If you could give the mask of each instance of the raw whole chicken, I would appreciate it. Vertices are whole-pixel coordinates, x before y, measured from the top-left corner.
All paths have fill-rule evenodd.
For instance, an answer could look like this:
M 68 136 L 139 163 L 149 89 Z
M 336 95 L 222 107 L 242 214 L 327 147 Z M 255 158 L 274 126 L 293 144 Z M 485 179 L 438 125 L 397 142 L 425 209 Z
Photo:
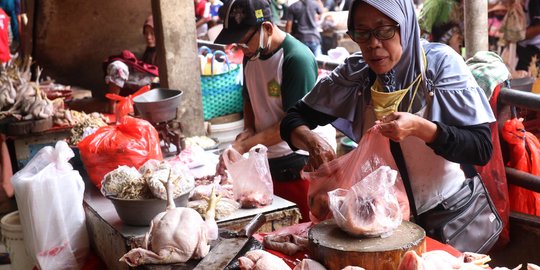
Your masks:
M 167 181 L 167 197 L 168 205 L 166 211 L 155 216 L 150 225 L 149 231 L 145 236 L 142 248 L 136 248 L 131 250 L 119 259 L 132 267 L 144 264 L 167 264 L 185 262 L 191 259 L 198 259 L 207 255 L 210 247 L 207 241 L 217 239 L 218 235 L 218 229 L 215 219 L 215 208 L 219 198 L 213 193 L 209 200 L 209 206 L 205 215 L 205 220 L 203 220 L 200 214 L 191 208 L 181 207 L 176 208 L 173 198 L 172 183 L 170 175 Z
M 454 270 L 452 269 L 461 270 L 485 270 L 488 266 L 486 263 L 492 259 L 487 255 L 471 253 L 466 253 L 460 257 L 456 257 L 443 250 L 435 250 L 424 253 L 420 257 L 416 252 L 411 250 L 405 253 L 397 270 L 447 270 L 445 269 Z M 521 268 L 521 265 L 513 269 L 513 270 L 517 270 Z
M 297 264 L 293 270 L 326 270 L 326 269 L 323 265 L 316 261 L 311 259 L 304 259 L 298 264 Z
M 397 171 L 393 170 L 387 166 L 381 166 L 354 185 L 348 190 L 339 188 L 328 193 L 330 204 L 330 208 L 337 224 L 342 230 L 354 236 L 389 236 L 395 228 L 401 224 L 402 218 L 402 213 L 397 198 L 394 194 L 393 189 L 394 184 L 397 177 Z
M 239 266 L 241 270 L 291 270 L 291 268 L 280 258 L 270 253 L 263 250 L 255 250 L 247 252 L 244 256 L 238 258 Z

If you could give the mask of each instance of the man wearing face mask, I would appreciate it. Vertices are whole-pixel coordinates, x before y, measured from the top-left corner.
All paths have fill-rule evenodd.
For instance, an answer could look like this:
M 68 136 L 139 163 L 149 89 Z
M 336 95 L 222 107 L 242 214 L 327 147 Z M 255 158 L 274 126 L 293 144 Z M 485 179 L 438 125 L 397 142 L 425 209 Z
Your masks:
M 220 16 L 224 22 L 223 28 L 214 43 L 225 44 L 234 44 L 244 52 L 244 82 L 243 95 L 244 131 L 240 133 L 231 146 L 240 153 L 244 153 L 257 144 L 264 144 L 268 149 L 267 153 L 274 186 L 274 193 L 297 204 L 304 220 L 308 220 L 307 196 L 308 182 L 300 178 L 300 172 L 309 159 L 306 151 L 294 151 L 280 138 L 279 125 L 287 109 L 291 107 L 307 93 L 311 90 L 317 80 L 317 63 L 309 48 L 295 38 L 281 30 L 273 23 L 269 0 L 230 0 L 220 10 Z M 328 126 L 317 128 L 317 132 L 327 140 L 335 150 L 336 144 L 334 127 Z

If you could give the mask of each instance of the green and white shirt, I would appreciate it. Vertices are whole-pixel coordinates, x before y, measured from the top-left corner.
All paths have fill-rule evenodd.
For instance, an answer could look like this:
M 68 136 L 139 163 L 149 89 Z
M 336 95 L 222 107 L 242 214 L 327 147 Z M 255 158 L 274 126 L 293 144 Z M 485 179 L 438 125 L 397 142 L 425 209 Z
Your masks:
M 291 107 L 308 93 L 316 83 L 318 72 L 316 60 L 310 50 L 303 44 L 288 34 L 282 44 L 273 54 L 266 56 L 261 55 L 259 59 L 252 61 L 244 61 L 244 99 L 249 99 L 254 113 L 255 131 L 259 132 L 281 121 L 287 109 Z M 281 142 L 268 148 L 268 158 L 274 158 L 284 156 L 293 152 L 285 141 Z M 335 147 L 335 129 L 329 125 L 324 127 L 320 127 L 314 130 Z M 306 154 L 303 150 L 297 153 Z

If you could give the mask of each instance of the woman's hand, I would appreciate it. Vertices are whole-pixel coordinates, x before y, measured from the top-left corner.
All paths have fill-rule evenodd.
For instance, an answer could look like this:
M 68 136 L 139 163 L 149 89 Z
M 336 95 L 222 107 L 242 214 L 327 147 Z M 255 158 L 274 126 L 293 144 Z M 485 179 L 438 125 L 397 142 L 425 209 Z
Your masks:
M 399 142 L 403 141 L 407 136 L 416 136 L 428 143 L 432 142 L 435 138 L 437 134 L 437 127 L 435 123 L 413 114 L 404 112 L 394 112 L 375 122 L 376 127 L 380 129 L 382 135 L 394 141 Z
M 305 168 L 306 171 L 313 171 L 319 168 L 323 164 L 328 162 L 336 158 L 336 154 L 334 150 L 330 144 L 316 133 L 310 131 L 310 134 L 306 142 L 309 154 L 309 158 Z

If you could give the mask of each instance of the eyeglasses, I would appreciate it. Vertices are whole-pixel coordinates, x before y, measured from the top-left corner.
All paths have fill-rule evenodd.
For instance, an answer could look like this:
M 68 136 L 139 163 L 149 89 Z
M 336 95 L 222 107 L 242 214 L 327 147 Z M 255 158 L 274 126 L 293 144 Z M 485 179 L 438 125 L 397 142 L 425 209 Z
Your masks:
M 355 29 L 352 31 L 347 31 L 347 33 L 351 38 L 354 41 L 358 43 L 366 43 L 370 40 L 372 35 L 379 40 L 386 40 L 390 39 L 394 37 L 396 32 L 399 28 L 399 24 L 394 25 L 383 25 L 375 28 L 371 30 L 363 29 Z
M 254 31 L 253 31 L 245 43 L 235 43 L 236 47 L 242 48 L 245 49 L 249 49 L 249 46 L 246 44 L 250 44 L 249 43 L 253 37 L 258 31 L 256 30 Z

